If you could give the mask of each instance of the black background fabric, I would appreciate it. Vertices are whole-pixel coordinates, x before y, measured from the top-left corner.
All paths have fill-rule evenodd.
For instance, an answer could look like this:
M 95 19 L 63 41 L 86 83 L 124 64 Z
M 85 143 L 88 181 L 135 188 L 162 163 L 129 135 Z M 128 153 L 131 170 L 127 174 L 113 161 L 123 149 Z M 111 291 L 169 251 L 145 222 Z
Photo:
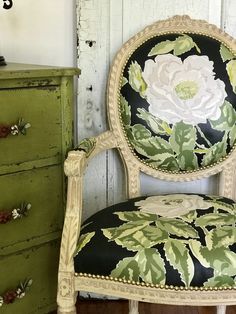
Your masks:
M 146 196 L 129 200 L 104 209 L 98 212 L 85 221 L 83 225 L 84 227 L 81 233 L 82 234 L 95 231 L 95 235 L 91 240 L 74 258 L 75 272 L 99 275 L 109 276 L 112 270 L 115 269 L 118 262 L 124 258 L 133 256 L 137 253 L 128 250 L 118 245 L 113 241 L 109 241 L 103 234 L 101 230 L 106 228 L 117 227 L 125 223 L 126 222 L 120 220 L 113 212 L 132 211 L 140 210 L 133 204 L 138 201 L 146 198 Z M 203 283 L 213 276 L 213 269 L 202 266 L 192 254 L 190 249 L 191 256 L 195 265 L 195 271 L 191 286 L 202 287 Z M 166 284 L 176 286 L 184 286 L 183 282 L 181 281 L 179 273 L 172 267 L 166 259 L 163 248 L 163 244 L 154 246 L 160 253 L 165 262 L 166 274 Z M 205 246 L 204 234 L 201 229 L 196 227 L 192 223 L 192 225 L 199 233 L 201 244 Z M 213 212 L 213 207 L 206 210 L 197 210 L 198 216 Z M 221 198 L 225 203 L 231 204 L 235 203 L 231 200 L 226 198 Z M 234 252 L 236 252 L 236 244 L 229 248 Z M 200 195 L 206 199 L 210 197 Z M 178 237 L 170 235 L 173 239 Z
M 196 48 L 193 48 L 189 51 L 179 56 L 177 56 L 183 60 L 189 56 L 193 55 L 204 55 L 208 56 L 210 61 L 213 61 L 214 65 L 215 78 L 218 78 L 224 82 L 227 95 L 226 100 L 230 102 L 236 110 L 236 95 L 233 91 L 226 69 L 227 62 L 223 62 L 220 53 L 220 47 L 221 43 L 217 40 L 207 36 L 194 34 L 188 34 L 201 50 L 200 54 L 197 52 Z M 141 67 L 143 72 L 146 59 L 155 59 L 156 56 L 148 57 L 148 54 L 155 45 L 166 40 L 174 40 L 182 34 L 169 34 L 155 37 L 148 40 L 142 45 L 135 50 L 129 59 L 123 74 L 125 78 L 129 79 L 128 70 L 132 62 L 137 61 Z M 135 92 L 129 84 L 125 84 L 121 89 L 121 94 L 128 102 L 131 108 L 131 125 L 138 124 L 143 124 L 154 135 L 152 131 L 148 126 L 144 120 L 140 119 L 137 115 L 137 108 L 143 108 L 148 111 L 149 103 L 139 95 L 139 93 Z M 222 140 L 224 132 L 212 129 L 209 122 L 199 124 L 199 126 L 211 143 L 214 144 Z M 198 142 L 207 146 L 205 141 L 200 136 Z M 146 159 L 146 157 L 141 155 L 136 152 L 137 156 L 142 159 Z M 203 155 L 198 155 L 199 166 Z M 230 149 L 229 144 L 228 146 L 227 153 L 229 153 Z M 160 136 L 164 138 L 166 136 Z

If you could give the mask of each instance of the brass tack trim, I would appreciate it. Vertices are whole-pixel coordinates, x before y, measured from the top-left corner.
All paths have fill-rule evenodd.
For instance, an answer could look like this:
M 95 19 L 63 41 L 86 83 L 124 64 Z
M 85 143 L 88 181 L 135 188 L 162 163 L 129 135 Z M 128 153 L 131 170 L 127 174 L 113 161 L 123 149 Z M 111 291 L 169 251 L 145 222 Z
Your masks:
M 213 287 L 205 287 L 207 286 L 202 287 L 188 286 L 190 287 L 176 286 L 171 285 L 155 284 L 155 285 L 150 283 L 138 282 L 133 281 L 120 278 L 116 278 L 108 276 L 83 273 L 79 273 L 75 272 L 74 275 L 76 277 L 91 278 L 96 280 L 97 279 L 103 280 L 107 281 L 118 282 L 125 284 L 128 284 L 138 286 L 167 290 L 184 291 L 213 291 L 232 290 L 236 290 L 236 285 L 234 286 Z

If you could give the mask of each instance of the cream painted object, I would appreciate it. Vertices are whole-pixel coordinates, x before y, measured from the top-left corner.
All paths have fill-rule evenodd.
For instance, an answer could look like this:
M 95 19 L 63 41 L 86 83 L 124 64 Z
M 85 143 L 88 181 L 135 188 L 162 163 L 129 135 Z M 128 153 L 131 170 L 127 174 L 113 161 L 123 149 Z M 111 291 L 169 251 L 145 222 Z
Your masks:
M 121 155 L 124 164 L 127 186 L 128 199 L 140 196 L 140 172 L 162 180 L 178 182 L 187 182 L 219 174 L 219 197 L 176 194 L 171 196 L 150 198 L 136 202 L 136 211 L 115 212 L 122 221 L 130 221 L 125 214 L 140 215 L 148 215 L 149 219 L 154 219 L 152 215 L 157 215 L 163 223 L 169 219 L 170 225 L 168 232 L 182 219 L 186 221 L 201 224 L 199 219 L 204 217 L 204 210 L 209 210 L 209 201 L 215 204 L 213 215 L 221 215 L 223 209 L 233 214 L 228 216 L 232 221 L 236 205 L 232 201 L 227 205 L 219 205 L 223 196 L 235 200 L 235 185 L 236 181 L 235 170 L 235 112 L 233 99 L 234 77 L 228 69 L 235 60 L 236 43 L 234 39 L 213 25 L 201 20 L 193 20 L 186 16 L 176 16 L 173 18 L 157 22 L 147 27 L 124 44 L 117 54 L 110 70 L 107 91 L 107 105 L 110 130 L 81 142 L 77 151 L 71 151 L 65 163 L 65 172 L 68 177 L 67 207 L 61 246 L 58 291 L 58 313 L 76 313 L 75 307 L 76 291 L 88 291 L 130 299 L 130 314 L 138 314 L 138 301 L 179 305 L 217 305 L 219 314 L 225 313 L 226 305 L 236 304 L 236 290 L 232 284 L 234 251 L 226 251 L 231 260 L 228 274 L 217 268 L 218 258 L 212 254 L 209 262 L 207 257 L 202 258 L 201 250 L 213 250 L 209 236 L 206 235 L 207 247 L 196 240 L 186 240 L 192 251 L 206 268 L 211 265 L 216 273 L 206 285 L 193 286 L 184 279 L 180 264 L 174 264 L 174 268 L 179 271 L 185 284 L 169 285 L 163 278 L 157 283 L 155 276 L 145 276 L 145 272 L 138 275 L 143 280 L 132 278 L 133 267 L 128 268 L 122 273 L 120 264 L 108 275 L 80 271 L 75 274 L 74 259 L 78 264 L 81 252 L 94 245 L 93 238 L 97 232 L 83 233 L 85 228 L 96 220 L 96 216 L 86 223 L 81 231 L 83 174 L 88 163 L 95 155 L 108 149 L 117 148 Z M 136 246 L 126 243 L 113 232 L 114 227 L 101 230 L 106 238 L 136 252 Z M 215 61 L 216 66 L 203 52 L 205 48 L 201 41 L 210 44 L 211 50 L 216 44 L 220 47 L 217 52 L 222 60 Z M 228 78 L 215 77 L 220 63 L 227 68 Z M 209 93 L 211 96 L 205 105 L 210 106 L 208 111 L 204 113 L 204 106 L 200 108 L 202 113 L 195 111 L 196 106 L 200 107 Z M 147 256 L 143 259 L 135 255 L 141 269 L 144 263 L 153 263 Z M 178 115 L 183 104 L 193 109 L 187 116 L 184 111 Z M 126 88 L 127 83 L 129 91 L 135 94 L 139 102 L 138 108 Z M 231 284 L 221 283 L 216 284 L 216 279 L 225 280 L 225 274 Z M 202 225 L 205 234 L 210 231 L 205 227 L 213 225 L 209 220 L 206 225 Z M 141 108 L 142 99 L 149 104 L 148 110 Z M 230 244 L 235 243 L 234 230 L 231 223 L 232 234 Z M 143 49 L 149 53 L 145 62 L 140 61 L 145 53 Z M 134 109 L 138 111 L 139 124 L 130 118 L 136 119 Z M 220 139 L 215 138 L 219 130 L 225 135 Z M 193 213 L 199 209 L 203 212 L 201 218 Z M 189 254 L 187 273 L 192 271 Z M 141 244 L 150 252 L 152 245 Z M 227 244 L 223 241 L 216 244 L 220 248 Z M 209 141 L 209 126 L 212 133 L 211 139 L 215 144 Z M 177 237 L 174 241 L 179 247 L 181 240 Z M 173 251 L 168 258 L 173 265 Z M 186 249 L 180 261 L 185 262 Z M 161 262 L 161 258 L 153 256 L 155 260 Z M 208 123 L 208 128 L 203 127 L 203 123 Z M 162 68 L 165 74 L 159 76 Z M 227 79 L 231 85 L 224 85 Z M 190 210 L 193 216 L 186 216 Z M 162 101 L 167 105 L 161 108 Z M 141 120 L 147 123 L 140 126 Z M 129 234 L 127 229 L 123 238 Z M 142 62 L 142 70 L 140 64 L 134 60 Z M 166 245 L 165 254 L 169 254 Z M 139 205 L 140 213 L 136 212 Z M 146 225 L 150 224 L 143 218 Z M 156 81 L 149 83 L 155 77 Z M 167 267 L 164 272 L 168 274 Z

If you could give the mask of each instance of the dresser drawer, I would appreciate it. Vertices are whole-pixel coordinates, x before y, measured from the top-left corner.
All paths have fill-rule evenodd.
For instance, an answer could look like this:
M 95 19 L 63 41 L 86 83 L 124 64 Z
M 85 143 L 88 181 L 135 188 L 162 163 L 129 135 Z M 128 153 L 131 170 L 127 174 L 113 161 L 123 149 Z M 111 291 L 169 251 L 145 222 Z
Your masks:
M 19 252 L 4 258 L 0 258 L 0 293 L 1 297 L 8 290 L 16 289 L 20 282 L 24 281 L 28 279 L 34 280 L 23 298 L 16 298 L 15 302 L 11 304 L 4 304 L 0 309 L 0 314 L 38 314 L 40 313 L 45 314 L 54 309 L 55 310 L 57 281 L 57 273 L 59 250 L 59 241 L 53 241 L 29 250 Z
M 61 165 L 55 166 L 45 167 L 13 174 L 5 175 L 0 176 L 0 191 L 1 195 L 0 200 L 0 212 L 6 212 L 8 213 L 15 209 L 19 208 L 21 203 L 31 204 L 31 207 L 27 213 L 27 215 L 20 218 L 10 220 L 0 224 L 0 255 L 4 253 L 4 248 L 9 250 L 9 246 L 16 245 L 25 240 L 34 240 L 42 235 L 57 231 L 61 229 L 63 217 L 63 199 L 62 172 Z
M 24 88 L 10 89 L 4 89 L 0 90 L 0 126 L 10 126 L 16 124 L 20 118 L 21 118 L 32 126 L 27 129 L 26 135 L 19 134 L 14 136 L 10 133 L 6 138 L 0 137 L 0 151 L 5 153 L 0 154 L 0 166 L 15 164 L 18 164 L 23 162 L 54 157 L 61 158 L 61 140 L 62 136 L 61 131 L 61 113 L 60 106 L 61 96 L 59 86 L 47 86 L 45 87 Z

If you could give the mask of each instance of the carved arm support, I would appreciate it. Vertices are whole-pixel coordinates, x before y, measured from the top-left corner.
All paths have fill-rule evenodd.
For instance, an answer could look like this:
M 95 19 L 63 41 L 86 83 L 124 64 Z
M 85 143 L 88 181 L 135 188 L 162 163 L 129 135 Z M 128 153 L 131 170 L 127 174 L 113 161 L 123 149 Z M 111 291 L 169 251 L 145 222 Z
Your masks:
M 96 137 L 83 140 L 78 146 L 77 150 L 70 151 L 64 165 L 65 174 L 68 178 L 67 204 L 61 245 L 60 268 L 61 271 L 73 271 L 73 252 L 75 251 L 80 230 L 82 211 L 82 199 L 83 177 L 84 171 L 89 160 L 102 151 L 108 149 L 113 148 L 117 146 L 113 133 L 111 131 L 107 131 Z

